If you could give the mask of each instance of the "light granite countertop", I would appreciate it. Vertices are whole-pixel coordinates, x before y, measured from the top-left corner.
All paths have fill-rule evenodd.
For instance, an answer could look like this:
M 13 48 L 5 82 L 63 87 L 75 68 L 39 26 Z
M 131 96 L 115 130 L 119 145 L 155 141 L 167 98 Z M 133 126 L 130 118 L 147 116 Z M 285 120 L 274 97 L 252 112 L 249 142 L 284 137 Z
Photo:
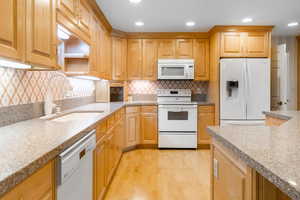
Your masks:
M 287 111 L 283 112 L 278 111 L 274 112 L 267 112 L 264 114 L 283 119 L 287 119 L 288 121 L 278 127 L 258 126 L 223 126 L 208 127 L 208 131 L 214 138 L 225 146 L 230 149 L 250 166 L 275 185 L 294 200 L 300 199 L 300 112 L 294 111 Z
M 83 120 L 76 120 L 60 122 L 42 119 L 33 119 L 13 124 L 8 126 L 0 127 L 0 196 L 4 194 L 57 156 L 57 155 L 83 137 L 90 130 L 94 128 L 97 123 L 116 111 L 125 106 L 152 105 L 157 105 L 157 101 L 134 101 L 132 102 L 99 103 L 90 104 L 66 111 L 63 113 L 68 113 L 76 111 L 104 111 L 104 112 L 90 118 Z M 211 105 L 211 103 L 205 102 L 199 102 L 198 105 Z

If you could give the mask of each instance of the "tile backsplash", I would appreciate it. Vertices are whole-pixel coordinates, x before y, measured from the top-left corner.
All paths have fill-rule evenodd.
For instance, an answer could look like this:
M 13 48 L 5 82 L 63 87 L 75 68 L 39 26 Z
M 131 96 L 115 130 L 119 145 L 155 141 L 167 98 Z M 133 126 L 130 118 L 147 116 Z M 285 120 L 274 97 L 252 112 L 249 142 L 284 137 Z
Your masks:
M 170 80 L 152 81 L 142 80 L 139 80 L 135 81 L 130 81 L 128 84 L 128 93 L 132 95 L 133 94 L 156 94 L 157 89 L 176 89 L 174 88 L 183 89 L 191 89 L 194 94 L 206 94 L 207 96 L 208 90 L 208 82 L 189 81 L 185 80 Z
M 80 97 L 84 97 L 93 96 L 95 92 L 95 86 L 94 81 L 71 78 L 66 77 L 62 72 L 52 71 L 30 71 L 18 70 L 7 68 L 0 67 L 0 107 L 4 107 L 8 106 L 43 102 L 46 94 L 48 90 L 51 90 L 54 100 L 61 100 L 71 98 Z

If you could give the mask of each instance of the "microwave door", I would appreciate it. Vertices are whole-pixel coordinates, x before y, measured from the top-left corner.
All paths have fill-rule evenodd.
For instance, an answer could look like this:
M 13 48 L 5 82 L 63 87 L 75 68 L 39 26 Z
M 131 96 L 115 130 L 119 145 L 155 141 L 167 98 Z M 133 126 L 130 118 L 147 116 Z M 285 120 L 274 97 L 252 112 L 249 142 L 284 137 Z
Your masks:
M 158 71 L 159 71 L 159 75 L 158 79 L 186 79 L 186 72 L 185 65 L 181 65 L 179 64 L 177 65 L 174 64 L 170 65 L 160 65 Z

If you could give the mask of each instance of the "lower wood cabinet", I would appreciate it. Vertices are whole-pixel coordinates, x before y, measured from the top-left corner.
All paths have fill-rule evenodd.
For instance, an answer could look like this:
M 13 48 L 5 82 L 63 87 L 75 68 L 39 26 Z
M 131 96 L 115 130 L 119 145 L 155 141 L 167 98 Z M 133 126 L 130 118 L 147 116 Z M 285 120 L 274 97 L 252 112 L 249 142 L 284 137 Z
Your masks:
M 36 172 L 24 181 L 18 185 L 12 190 L 2 197 L 0 200 L 55 200 L 55 180 L 54 161 L 52 161 Z
M 158 144 L 158 131 L 157 122 L 158 118 L 157 113 L 157 106 L 142 106 L 141 113 L 141 144 Z
M 128 147 L 136 145 L 139 143 L 140 125 L 140 108 L 139 106 L 135 106 L 133 107 L 126 107 L 126 147 Z
M 212 105 L 208 105 L 210 106 L 198 106 L 198 146 L 204 145 L 202 146 L 209 145 L 210 143 L 210 137 L 206 130 L 207 126 L 211 126 L 215 124 L 215 107 Z
M 94 194 L 95 200 L 102 199 L 103 196 L 105 192 L 106 186 L 106 182 L 105 163 L 105 145 L 104 141 L 100 141 L 102 142 L 98 142 L 98 143 L 95 150 L 94 151 Z

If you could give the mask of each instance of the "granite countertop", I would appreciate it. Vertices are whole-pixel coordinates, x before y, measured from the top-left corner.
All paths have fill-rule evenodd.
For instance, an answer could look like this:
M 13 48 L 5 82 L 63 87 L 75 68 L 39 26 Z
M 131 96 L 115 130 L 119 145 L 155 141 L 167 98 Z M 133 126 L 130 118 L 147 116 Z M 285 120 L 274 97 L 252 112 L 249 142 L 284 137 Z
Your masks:
M 265 114 L 283 119 L 288 119 L 288 121 L 277 127 L 259 126 L 222 126 L 208 127 L 209 134 L 225 146 L 230 149 L 250 166 L 275 185 L 293 199 L 300 199 L 300 120 L 300 112 L 294 111 L 288 111 L 282 112 L 279 111 L 275 112 L 266 112 Z
M 83 137 L 90 130 L 94 128 L 97 123 L 116 111 L 125 106 L 144 105 L 157 105 L 157 101 L 134 101 L 132 102 L 98 103 L 90 104 L 66 111 L 63 113 L 70 113 L 76 111 L 104 111 L 104 112 L 84 120 L 76 120 L 61 122 L 52 121 L 44 119 L 33 119 L 13 124 L 8 126 L 0 127 L 0 196 L 28 177 L 57 156 L 57 155 Z M 211 105 L 211 103 L 205 102 L 200 102 L 199 105 Z

